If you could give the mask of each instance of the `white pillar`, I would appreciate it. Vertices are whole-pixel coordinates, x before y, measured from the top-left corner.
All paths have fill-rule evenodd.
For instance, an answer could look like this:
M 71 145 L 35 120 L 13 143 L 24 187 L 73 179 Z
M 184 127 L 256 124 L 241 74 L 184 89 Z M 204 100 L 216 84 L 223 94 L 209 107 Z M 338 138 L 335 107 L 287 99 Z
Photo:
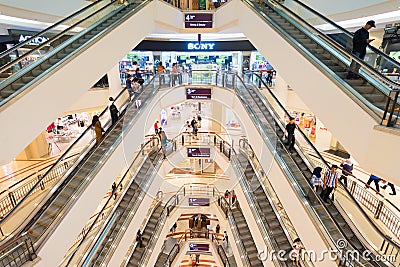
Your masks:
M 108 79 L 109 85 L 109 95 L 115 97 L 119 94 L 123 87 L 121 84 L 119 70 L 119 63 L 117 63 L 111 70 L 107 72 Z
M 225 122 L 223 120 L 224 116 L 223 115 L 223 107 L 221 103 L 216 101 L 213 101 L 212 104 L 212 118 L 210 118 L 211 122 L 211 131 L 218 132 L 224 131 L 223 130 L 221 126 L 224 125 Z

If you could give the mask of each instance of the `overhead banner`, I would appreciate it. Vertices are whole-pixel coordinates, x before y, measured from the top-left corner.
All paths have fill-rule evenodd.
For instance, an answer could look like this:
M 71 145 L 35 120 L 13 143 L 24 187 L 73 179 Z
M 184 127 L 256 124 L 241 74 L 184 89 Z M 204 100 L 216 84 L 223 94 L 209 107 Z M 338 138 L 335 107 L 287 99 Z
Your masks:
M 211 99 L 212 89 L 210 88 L 186 88 L 186 99 L 189 100 L 207 100 Z
M 211 149 L 208 147 L 199 147 L 195 148 L 191 147 L 192 148 L 187 148 L 187 154 L 189 158 L 210 158 L 211 154 Z
M 213 22 L 213 14 L 211 13 L 186 13 L 185 15 L 184 13 L 184 18 L 185 28 L 212 28 Z

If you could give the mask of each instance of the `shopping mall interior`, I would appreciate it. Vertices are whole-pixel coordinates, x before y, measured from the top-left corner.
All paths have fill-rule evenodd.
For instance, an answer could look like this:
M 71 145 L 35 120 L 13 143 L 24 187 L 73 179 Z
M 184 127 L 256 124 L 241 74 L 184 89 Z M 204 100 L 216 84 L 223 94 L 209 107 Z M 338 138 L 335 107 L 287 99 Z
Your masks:
M 400 266 L 400 177 L 397 167 L 397 153 L 400 149 L 400 4 L 398 0 L 279 0 L 84 0 L 52 1 L 0 0 L 0 122 L 3 126 L 0 135 L 0 266 L 187 266 L 216 267 L 239 266 Z M 357 42 L 362 44 L 363 53 L 355 49 Z

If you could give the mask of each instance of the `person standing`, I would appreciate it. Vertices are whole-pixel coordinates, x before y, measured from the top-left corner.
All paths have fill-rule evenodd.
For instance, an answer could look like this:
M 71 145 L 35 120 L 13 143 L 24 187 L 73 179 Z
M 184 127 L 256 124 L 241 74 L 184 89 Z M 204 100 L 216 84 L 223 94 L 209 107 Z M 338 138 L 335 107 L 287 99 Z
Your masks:
M 325 173 L 324 177 L 323 186 L 323 190 L 320 195 L 324 202 L 327 203 L 328 203 L 328 198 L 332 191 L 337 188 L 337 186 L 338 178 L 339 174 L 337 170 L 338 166 L 336 165 L 332 165 L 331 170 L 329 170 Z
M 129 73 L 126 80 L 126 88 L 129 93 L 130 97 L 132 98 L 133 93 L 132 86 L 132 77 Z
M 157 71 L 159 76 L 160 85 L 163 84 L 165 84 L 165 75 L 164 77 L 165 72 L 165 68 L 162 63 L 161 61 L 160 61 L 157 67 Z
M 198 114 L 197 117 L 197 124 L 198 122 L 197 128 L 201 128 L 201 124 L 202 118 L 200 114 Z
M 365 58 L 367 45 L 375 39 L 369 39 L 369 32 L 368 32 L 372 27 L 376 27 L 375 25 L 375 21 L 371 20 L 370 20 L 361 28 L 354 33 L 353 40 L 353 45 L 352 54 L 362 60 Z M 349 70 L 349 71 L 346 78 L 349 79 L 356 79 L 360 76 L 358 76 L 359 70 L 361 65 L 359 64 L 354 60 L 353 59 L 350 65 Z
M 158 132 L 160 139 L 162 147 L 165 147 L 166 145 L 168 140 L 166 134 L 164 130 L 160 127 L 158 131 Z
M 159 129 L 158 131 L 159 127 L 159 121 L 156 121 L 154 124 L 154 130 L 156 135 L 159 133 Z
M 316 167 L 313 171 L 312 177 L 311 179 L 311 183 L 313 187 L 314 192 L 317 192 L 318 188 L 320 188 L 322 185 L 322 180 L 321 176 L 322 168 L 320 167 Z
M 99 119 L 98 115 L 94 115 L 92 121 L 92 125 L 94 128 L 96 136 L 96 144 L 97 146 L 100 142 L 103 136 L 104 129 L 103 129 L 99 120 Z
M 117 186 L 115 182 L 113 182 L 112 187 L 112 193 L 114 197 L 114 201 L 116 199 L 117 195 Z
M 216 234 L 219 234 L 220 232 L 220 226 L 221 225 L 217 224 L 216 229 Z
M 133 80 L 132 86 L 133 96 L 135 99 L 135 104 L 137 109 L 139 108 L 141 104 L 141 100 L 139 99 L 138 98 L 139 95 L 141 90 L 141 86 L 139 82 L 139 78 L 135 77 Z
M 140 248 L 144 247 L 143 246 L 143 237 L 141 232 L 140 229 L 139 229 L 137 233 L 136 240 L 137 241 Z
M 198 124 L 195 117 L 193 117 L 193 118 L 190 124 L 191 124 L 192 130 L 193 135 L 196 137 L 197 137 L 197 133 L 198 129 L 197 128 Z
M 113 97 L 110 97 L 109 99 L 111 102 L 111 104 L 109 108 L 112 122 L 112 126 L 113 125 L 118 121 L 119 112 L 116 106 L 115 105 Z
M 223 241 L 225 241 L 227 246 L 229 245 L 227 232 L 225 230 L 224 232 L 224 236 Z
M 292 117 L 289 118 L 289 123 L 287 124 L 285 128 L 284 135 L 285 136 L 287 137 L 287 143 L 289 151 L 292 152 L 294 148 L 295 140 L 295 135 L 294 133 L 296 128 L 295 119 Z
M 353 164 L 350 159 L 345 160 L 347 161 L 342 161 L 341 165 L 340 166 L 342 169 L 342 174 L 339 179 L 339 182 L 342 182 L 342 179 L 345 187 L 347 188 L 347 179 L 348 175 L 351 175 L 353 170 Z
M 299 261 L 300 257 L 301 250 L 303 249 L 303 246 L 301 242 L 300 238 L 296 238 L 293 242 L 292 246 L 292 250 L 290 254 L 290 258 L 292 259 L 292 264 L 295 266 L 300 267 Z

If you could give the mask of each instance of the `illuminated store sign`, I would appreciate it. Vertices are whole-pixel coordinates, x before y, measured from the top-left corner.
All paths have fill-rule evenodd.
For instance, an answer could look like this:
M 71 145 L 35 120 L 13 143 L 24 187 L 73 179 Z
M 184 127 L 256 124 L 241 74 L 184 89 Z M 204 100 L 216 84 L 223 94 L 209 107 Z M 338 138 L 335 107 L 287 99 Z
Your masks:
M 40 45 L 44 43 L 49 40 L 49 38 L 42 36 L 38 36 L 29 42 L 28 45 Z M 18 38 L 18 40 L 20 43 L 25 41 L 32 37 L 33 36 L 20 34 Z
M 216 43 L 188 43 L 187 45 L 187 49 L 190 50 L 214 50 L 215 44 Z
M 211 149 L 206 147 L 203 147 L 199 148 L 187 148 L 187 153 L 188 157 L 194 158 L 192 157 L 199 158 L 210 158 L 211 153 Z
M 193 99 L 197 100 L 202 99 L 202 100 L 207 99 L 211 99 L 211 96 L 212 92 L 211 88 L 186 88 L 186 99 L 189 100 Z
M 190 13 L 188 14 L 184 14 L 185 29 L 186 28 L 212 28 L 213 20 L 213 14 L 209 13 Z

